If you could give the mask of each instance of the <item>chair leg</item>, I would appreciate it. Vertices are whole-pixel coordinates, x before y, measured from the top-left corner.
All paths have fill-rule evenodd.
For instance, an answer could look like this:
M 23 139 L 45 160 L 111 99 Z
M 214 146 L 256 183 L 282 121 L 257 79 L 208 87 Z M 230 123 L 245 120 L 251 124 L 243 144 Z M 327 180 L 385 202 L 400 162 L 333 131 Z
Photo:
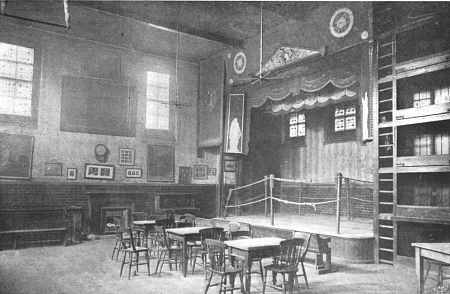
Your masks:
M 128 279 L 132 278 L 131 277 L 132 259 L 133 260 L 132 252 L 130 250 L 129 255 L 129 268 Z
M 286 282 L 285 275 L 283 272 L 282 276 L 283 280 L 282 278 L 282 293 L 285 294 L 286 292 Z
M 224 280 L 224 276 L 226 275 L 222 275 L 221 278 L 219 286 L 219 294 L 223 293 L 222 292 L 222 289 Z
M 235 280 L 235 274 L 233 273 L 234 274 L 230 274 L 230 284 L 231 288 L 230 290 L 231 294 L 234 294 Z
M 204 294 L 207 294 L 208 290 L 209 289 L 213 274 L 213 272 L 211 272 L 209 278 L 207 279 L 207 283 L 205 289 Z
M 138 272 L 139 268 L 139 257 L 140 253 L 138 252 L 134 253 L 136 254 L 136 272 Z
M 264 274 L 263 284 L 263 288 L 262 293 L 265 294 L 265 291 L 267 279 L 267 271 L 269 270 L 265 269 Z
M 147 266 L 147 270 L 149 277 L 150 275 L 150 256 L 148 251 L 146 251 L 146 256 Z
M 242 270 L 239 274 L 240 282 L 241 293 L 244 293 L 245 290 L 243 289 L 245 288 L 244 285 L 243 272 Z
M 295 274 L 294 272 L 290 272 L 289 274 L 288 272 L 288 280 L 289 294 L 292 294 L 293 293 L 294 279 Z
M 261 258 L 259 261 L 260 271 L 261 280 L 264 284 L 263 270 L 262 261 Z
M 122 275 L 123 269 L 125 262 L 126 254 L 123 255 L 122 265 L 121 263 L 120 278 Z
M 307 276 L 304 266 L 303 261 L 299 262 L 301 263 L 302 270 L 303 272 L 303 276 L 305 280 L 305 282 L 307 289 L 309 289 L 309 285 L 308 283 Z
M 160 266 L 160 270 L 159 273 L 161 274 L 163 266 L 164 266 L 164 262 L 166 261 L 167 253 L 167 252 L 165 249 L 162 253 L 162 258 Z M 169 268 L 171 271 L 171 265 L 169 261 Z

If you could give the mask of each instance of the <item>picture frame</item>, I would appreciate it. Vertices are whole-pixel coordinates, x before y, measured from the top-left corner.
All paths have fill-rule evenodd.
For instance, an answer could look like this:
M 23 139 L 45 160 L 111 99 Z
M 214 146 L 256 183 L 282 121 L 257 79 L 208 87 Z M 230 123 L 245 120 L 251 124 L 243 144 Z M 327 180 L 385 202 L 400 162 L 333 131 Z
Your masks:
M 33 154 L 34 136 L 20 135 L 4 133 L 0 133 L 0 178 L 13 179 L 30 179 L 32 174 L 32 160 Z
M 128 168 L 125 170 L 125 174 L 126 178 L 142 178 L 142 169 L 140 168 Z
M 217 169 L 215 168 L 208 168 L 208 175 L 215 176 L 217 175 Z
M 62 163 L 56 162 L 46 162 L 44 168 L 44 175 L 47 176 L 62 176 Z
M 112 180 L 114 180 L 115 167 L 111 165 L 90 164 L 85 164 L 85 170 L 84 177 L 87 179 Z
M 201 179 L 203 180 L 208 178 L 208 172 L 207 174 L 208 168 L 208 166 L 206 165 L 193 165 L 193 173 L 192 178 L 195 179 Z
M 77 168 L 67 168 L 67 179 L 70 180 L 76 180 L 77 178 Z
M 230 94 L 228 97 L 228 101 L 226 113 L 226 132 L 225 153 L 239 154 L 243 154 L 244 136 L 244 130 L 245 100 L 244 94 Z
M 236 161 L 234 160 L 224 160 L 224 171 L 227 172 L 235 172 L 236 170 Z
M 135 150 L 131 148 L 119 148 L 119 165 L 124 166 L 131 166 L 135 164 Z

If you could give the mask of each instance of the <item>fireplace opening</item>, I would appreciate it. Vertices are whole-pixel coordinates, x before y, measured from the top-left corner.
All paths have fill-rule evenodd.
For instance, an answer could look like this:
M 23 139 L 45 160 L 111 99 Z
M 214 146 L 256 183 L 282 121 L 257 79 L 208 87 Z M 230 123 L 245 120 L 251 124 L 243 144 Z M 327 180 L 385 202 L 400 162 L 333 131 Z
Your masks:
M 129 208 L 125 207 L 101 207 L 101 225 L 102 233 L 107 234 L 115 233 L 117 229 L 123 230 L 127 228 L 129 223 Z

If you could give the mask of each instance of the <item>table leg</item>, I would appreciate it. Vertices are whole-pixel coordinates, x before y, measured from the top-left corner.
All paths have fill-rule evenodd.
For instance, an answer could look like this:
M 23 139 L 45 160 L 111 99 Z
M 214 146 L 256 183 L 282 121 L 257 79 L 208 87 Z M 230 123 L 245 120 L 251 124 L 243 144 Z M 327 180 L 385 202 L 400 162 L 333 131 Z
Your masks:
M 424 282 L 423 269 L 423 265 L 424 263 L 423 258 L 421 255 L 421 248 L 416 247 L 415 250 L 415 251 L 416 273 L 418 286 L 418 294 L 422 294 L 424 290 Z
M 188 261 L 187 252 L 187 242 L 185 238 L 183 239 L 182 254 L 182 266 L 183 276 L 186 277 L 187 273 L 187 265 Z
M 251 274 L 252 260 L 249 256 L 246 260 L 247 264 L 246 265 L 245 284 L 245 293 L 246 293 L 250 294 L 251 286 Z

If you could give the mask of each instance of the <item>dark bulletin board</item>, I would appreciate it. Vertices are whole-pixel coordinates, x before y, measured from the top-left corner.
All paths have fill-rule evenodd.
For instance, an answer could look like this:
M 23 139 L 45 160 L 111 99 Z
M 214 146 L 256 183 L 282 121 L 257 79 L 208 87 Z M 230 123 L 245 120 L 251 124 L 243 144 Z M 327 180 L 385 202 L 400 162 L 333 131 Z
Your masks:
M 147 159 L 148 181 L 174 181 L 175 150 L 173 145 L 148 145 Z
M 122 136 L 135 136 L 135 131 L 136 111 L 135 100 L 132 96 L 130 87 L 118 83 L 111 80 L 107 80 L 64 76 L 63 81 L 61 105 L 61 130 L 63 131 Z
M 27 179 L 31 178 L 32 154 L 34 141 L 32 136 L 7 134 L 5 133 L 0 133 L 0 178 L 8 178 Z

